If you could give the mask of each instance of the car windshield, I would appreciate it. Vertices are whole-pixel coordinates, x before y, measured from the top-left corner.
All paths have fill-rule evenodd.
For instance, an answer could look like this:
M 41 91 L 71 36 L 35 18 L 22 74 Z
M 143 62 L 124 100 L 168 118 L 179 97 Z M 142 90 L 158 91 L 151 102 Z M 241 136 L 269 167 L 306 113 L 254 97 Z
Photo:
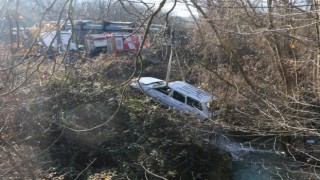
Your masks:
M 151 84 L 153 88 L 156 88 L 165 86 L 165 82 L 163 81 L 159 81 L 161 82 L 156 82 Z

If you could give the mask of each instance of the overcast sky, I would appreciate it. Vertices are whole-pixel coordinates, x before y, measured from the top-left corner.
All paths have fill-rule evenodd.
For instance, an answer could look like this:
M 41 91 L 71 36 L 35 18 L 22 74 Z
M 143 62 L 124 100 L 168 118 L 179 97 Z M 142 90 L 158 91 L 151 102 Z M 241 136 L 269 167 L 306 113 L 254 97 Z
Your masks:
M 183 17 L 187 17 L 191 15 L 190 14 L 184 3 L 178 2 L 176 6 L 174 11 L 172 12 L 175 16 L 176 15 Z M 164 7 L 164 10 L 169 11 L 172 7 L 174 5 L 174 1 L 172 0 L 167 0 L 167 1 Z M 160 0 L 142 0 L 145 2 L 149 3 L 153 3 L 157 5 L 162 1 Z M 197 11 L 193 8 L 190 6 L 189 6 L 191 9 L 194 15 L 197 15 Z

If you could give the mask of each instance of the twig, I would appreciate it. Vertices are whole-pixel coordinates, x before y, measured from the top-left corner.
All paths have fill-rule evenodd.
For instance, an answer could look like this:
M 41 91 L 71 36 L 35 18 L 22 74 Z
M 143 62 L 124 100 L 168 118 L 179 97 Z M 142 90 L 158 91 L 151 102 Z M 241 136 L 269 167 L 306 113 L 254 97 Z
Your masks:
M 89 163 L 86 168 L 81 171 L 75 179 L 75 180 L 79 178 L 82 173 L 84 172 L 95 162 L 96 158 L 94 160 L 90 161 L 90 165 Z
M 164 180 L 169 180 L 166 178 L 153 173 L 147 169 L 140 163 L 138 164 L 148 173 L 154 176 Z

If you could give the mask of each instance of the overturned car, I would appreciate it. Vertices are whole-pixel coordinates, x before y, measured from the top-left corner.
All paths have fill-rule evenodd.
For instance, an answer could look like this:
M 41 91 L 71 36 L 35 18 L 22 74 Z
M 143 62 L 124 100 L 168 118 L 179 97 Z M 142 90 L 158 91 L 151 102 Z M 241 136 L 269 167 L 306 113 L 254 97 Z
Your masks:
M 204 91 L 185 82 L 179 81 L 169 82 L 167 87 L 165 81 L 156 78 L 150 77 L 142 77 L 139 79 L 133 79 L 130 86 L 141 91 L 145 93 L 151 97 L 158 102 L 168 107 L 193 115 L 197 118 L 201 120 L 208 119 L 212 118 L 218 114 L 218 110 L 216 102 L 217 98 Z

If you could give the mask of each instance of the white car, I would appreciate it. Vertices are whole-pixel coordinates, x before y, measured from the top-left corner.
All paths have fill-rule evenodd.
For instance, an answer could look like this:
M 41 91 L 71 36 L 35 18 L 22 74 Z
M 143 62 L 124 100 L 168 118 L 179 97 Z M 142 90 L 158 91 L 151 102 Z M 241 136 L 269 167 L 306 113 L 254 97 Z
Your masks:
M 200 120 L 209 119 L 217 115 L 218 111 L 213 111 L 213 103 L 217 98 L 208 93 L 193 86 L 185 82 L 180 81 L 170 82 L 166 85 L 165 81 L 156 78 L 150 77 L 141 77 L 140 79 L 136 79 L 132 80 L 130 86 L 136 89 L 140 90 L 148 95 L 158 102 L 166 106 L 171 107 L 177 110 L 193 115 Z

